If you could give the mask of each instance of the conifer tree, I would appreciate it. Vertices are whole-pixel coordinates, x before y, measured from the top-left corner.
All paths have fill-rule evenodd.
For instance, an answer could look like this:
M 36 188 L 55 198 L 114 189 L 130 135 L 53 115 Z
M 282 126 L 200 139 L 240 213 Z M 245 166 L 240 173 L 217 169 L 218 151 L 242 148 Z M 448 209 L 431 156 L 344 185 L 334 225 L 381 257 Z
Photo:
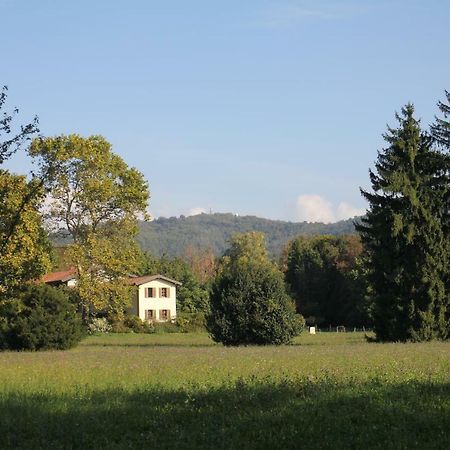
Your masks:
M 431 125 L 431 133 L 436 142 L 440 144 L 443 147 L 447 148 L 447 150 L 450 150 L 450 92 L 445 90 L 446 99 L 447 103 L 442 102 L 438 102 L 438 107 L 442 114 L 443 114 L 443 118 L 435 117 L 435 123 Z
M 450 333 L 450 312 L 448 294 L 449 248 L 448 237 L 449 210 L 446 206 L 449 190 L 448 168 L 450 164 L 446 155 L 432 148 L 432 140 L 421 131 L 419 122 L 414 117 L 414 106 L 408 103 L 396 117 L 399 123 L 398 129 L 389 128 L 384 138 L 390 146 L 378 153 L 375 172 L 369 171 L 373 192 L 361 191 L 369 203 L 368 214 L 357 227 L 361 235 L 367 256 L 370 280 L 374 303 L 374 319 L 377 338 L 382 341 L 418 341 L 436 338 L 447 339 Z

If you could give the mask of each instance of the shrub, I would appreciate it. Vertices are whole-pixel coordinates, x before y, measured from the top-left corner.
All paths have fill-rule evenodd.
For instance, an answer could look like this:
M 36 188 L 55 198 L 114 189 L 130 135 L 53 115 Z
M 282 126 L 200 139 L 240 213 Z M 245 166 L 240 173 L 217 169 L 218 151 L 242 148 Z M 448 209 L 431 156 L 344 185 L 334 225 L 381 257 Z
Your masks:
M 142 321 L 138 316 L 132 315 L 126 315 L 124 319 L 115 321 L 112 324 L 112 332 L 117 333 L 146 333 L 150 334 L 155 332 L 154 324 L 152 322 Z
M 0 348 L 16 350 L 67 349 L 76 345 L 82 338 L 83 332 L 80 318 L 77 314 L 74 307 L 69 301 L 67 293 L 55 288 L 43 284 L 41 285 L 31 285 L 16 293 L 15 297 L 3 299 L 0 303 Z
M 202 313 L 178 313 L 176 320 L 176 324 L 180 332 L 186 333 L 193 332 L 204 331 L 206 327 L 205 320 L 205 315 Z
M 223 343 L 227 345 L 252 344 L 280 344 L 289 343 L 293 337 L 301 332 L 301 319 L 296 315 L 293 303 L 287 295 L 281 273 L 268 266 L 254 266 L 250 265 L 242 267 L 240 271 L 235 273 L 227 273 L 220 275 L 213 286 L 211 298 L 211 313 L 207 319 L 207 327 L 214 341 Z
M 103 333 L 107 333 L 111 331 L 112 331 L 112 327 L 109 323 L 106 318 L 93 318 L 89 324 L 88 327 L 88 333 L 90 334 Z
M 180 330 L 175 322 L 167 321 L 169 322 L 155 322 L 154 324 L 154 328 L 156 333 L 178 333 L 181 331 Z
M 138 316 L 134 315 L 127 315 L 124 319 L 123 324 L 133 332 L 138 333 L 142 332 L 143 322 Z
M 133 331 L 125 325 L 123 321 L 114 321 L 111 325 L 111 332 L 114 333 L 129 333 Z
M 155 323 L 151 322 L 144 321 L 142 324 L 141 332 L 144 333 L 149 333 L 147 334 L 155 333 L 155 329 L 154 324 Z

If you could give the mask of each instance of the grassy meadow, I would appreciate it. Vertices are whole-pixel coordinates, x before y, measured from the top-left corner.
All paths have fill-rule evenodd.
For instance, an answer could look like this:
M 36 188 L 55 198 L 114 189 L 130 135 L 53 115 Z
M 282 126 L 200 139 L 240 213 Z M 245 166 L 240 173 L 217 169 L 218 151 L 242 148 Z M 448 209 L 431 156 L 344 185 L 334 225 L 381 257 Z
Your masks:
M 77 348 L 62 352 L 0 352 L 0 449 L 123 449 L 134 448 L 197 449 L 357 449 L 361 448 L 392 449 L 450 449 L 450 343 L 392 344 L 367 343 L 362 333 L 320 333 L 314 336 L 303 334 L 291 346 L 226 348 L 212 342 L 206 334 L 105 335 L 88 337 Z

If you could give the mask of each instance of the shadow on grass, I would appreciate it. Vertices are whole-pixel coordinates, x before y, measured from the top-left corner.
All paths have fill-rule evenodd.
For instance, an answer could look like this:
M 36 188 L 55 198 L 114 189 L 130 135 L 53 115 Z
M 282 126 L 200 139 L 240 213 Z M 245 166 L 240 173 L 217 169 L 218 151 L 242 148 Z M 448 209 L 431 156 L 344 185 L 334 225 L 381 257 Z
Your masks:
M 0 399 L 0 448 L 5 449 L 121 449 L 129 448 L 200 449 L 358 449 L 362 448 L 391 449 L 450 449 L 450 384 L 404 384 L 387 386 L 379 383 L 337 385 L 333 383 L 316 383 L 301 381 L 275 384 L 251 381 L 240 381 L 228 387 L 209 389 L 201 386 L 175 391 L 154 388 L 131 391 L 111 390 L 92 392 L 82 388 L 76 389 L 69 395 L 35 394 L 4 394 Z

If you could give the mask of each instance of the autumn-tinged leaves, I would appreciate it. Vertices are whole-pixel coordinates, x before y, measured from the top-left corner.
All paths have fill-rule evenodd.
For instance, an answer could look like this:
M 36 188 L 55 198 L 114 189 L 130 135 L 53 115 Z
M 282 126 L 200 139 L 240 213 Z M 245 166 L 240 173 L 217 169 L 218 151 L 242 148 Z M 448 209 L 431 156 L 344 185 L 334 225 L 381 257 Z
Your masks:
M 112 152 L 111 144 L 100 136 L 83 137 L 76 135 L 38 139 L 33 142 L 29 154 L 40 162 L 41 174 L 53 173 L 45 182 L 50 192 L 49 203 L 49 218 L 55 227 L 63 227 L 69 232 L 73 240 L 68 252 L 69 258 L 77 269 L 78 275 L 77 291 L 86 312 L 93 306 L 95 310 L 105 310 L 115 316 L 121 316 L 130 299 L 129 287 L 123 283 L 123 279 L 138 269 L 140 251 L 134 239 L 138 230 L 137 219 L 147 217 L 148 185 L 140 172 L 128 166 L 120 157 Z

